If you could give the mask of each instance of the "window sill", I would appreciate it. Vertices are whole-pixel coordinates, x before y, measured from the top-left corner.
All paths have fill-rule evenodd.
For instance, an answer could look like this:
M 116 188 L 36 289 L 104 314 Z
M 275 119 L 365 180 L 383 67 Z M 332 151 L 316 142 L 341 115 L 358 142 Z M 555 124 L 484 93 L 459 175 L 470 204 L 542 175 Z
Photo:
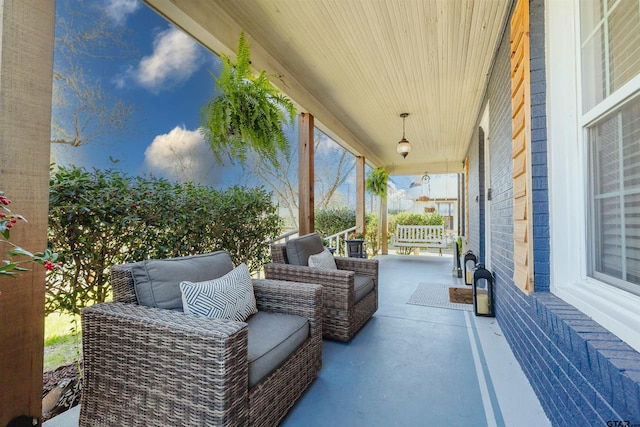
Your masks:
M 602 326 L 610 331 L 640 353 L 640 310 L 640 297 L 625 291 L 592 279 L 583 281 L 570 283 L 565 285 L 552 287 L 552 293 L 578 309 L 590 317 Z

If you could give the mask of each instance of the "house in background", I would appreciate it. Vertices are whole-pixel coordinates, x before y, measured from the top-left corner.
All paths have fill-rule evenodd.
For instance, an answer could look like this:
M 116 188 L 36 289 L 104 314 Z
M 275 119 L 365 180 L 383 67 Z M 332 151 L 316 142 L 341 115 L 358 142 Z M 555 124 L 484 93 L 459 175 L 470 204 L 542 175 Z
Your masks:
M 458 220 L 459 216 L 458 197 L 459 178 L 457 174 L 446 174 L 432 175 L 426 174 L 421 176 L 417 176 L 410 185 L 407 195 L 412 201 L 412 205 L 406 211 L 415 214 L 426 214 L 437 212 L 445 219 L 445 227 L 448 234 L 455 235 L 459 234 Z
M 551 421 L 556 425 L 640 425 L 640 58 L 640 0 L 539 0 L 362 2 L 247 0 L 228 2 L 221 0 L 146 0 L 151 7 L 217 53 L 232 54 L 241 30 L 249 34 L 255 67 L 276 74 L 275 81 L 300 107 L 300 233 L 313 230 L 313 130 L 315 125 L 357 156 L 357 180 L 363 184 L 365 164 L 387 167 L 391 175 L 457 173 L 464 178 L 459 186 L 459 221 L 468 246 L 495 275 L 496 318 Z M 21 194 L 22 212 L 32 220 L 28 238 L 32 247 L 42 246 L 46 239 L 46 216 L 51 58 L 54 12 L 50 0 L 4 0 L 0 5 L 2 45 L 0 91 L 1 164 L 4 168 L 0 184 L 3 190 Z M 0 425 L 22 413 L 37 414 L 40 396 L 42 337 L 42 274 L 32 274 L 0 287 L 1 324 L 0 333 Z M 414 148 L 405 160 L 396 154 L 396 143 L 406 132 L 399 114 L 408 112 L 406 136 Z M 364 218 L 364 185 L 359 186 L 356 199 L 361 226 Z

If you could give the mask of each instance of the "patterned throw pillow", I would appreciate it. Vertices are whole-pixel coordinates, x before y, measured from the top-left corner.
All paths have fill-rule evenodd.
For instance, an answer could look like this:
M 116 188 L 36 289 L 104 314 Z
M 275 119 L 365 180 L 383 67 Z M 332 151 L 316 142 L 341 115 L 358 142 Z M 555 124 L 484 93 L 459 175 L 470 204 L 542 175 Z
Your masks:
M 244 322 L 251 315 L 258 312 L 250 274 L 246 265 L 242 263 L 233 270 L 220 278 L 202 282 L 192 282 L 184 281 L 180 283 L 184 311 L 213 318 L 229 319 Z
M 333 254 L 326 248 L 321 252 L 314 255 L 310 255 L 308 259 L 308 265 L 311 267 L 336 270 L 337 268 Z

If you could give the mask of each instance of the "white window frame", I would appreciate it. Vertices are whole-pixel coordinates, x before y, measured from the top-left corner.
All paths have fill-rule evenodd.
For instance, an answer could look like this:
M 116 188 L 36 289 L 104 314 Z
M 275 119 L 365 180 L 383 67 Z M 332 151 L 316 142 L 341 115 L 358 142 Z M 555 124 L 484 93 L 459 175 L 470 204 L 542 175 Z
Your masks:
M 587 142 L 587 126 L 604 112 L 640 91 L 640 76 L 637 76 L 587 114 L 582 114 L 580 70 L 579 9 L 578 0 L 545 2 L 545 26 L 547 118 L 547 138 L 549 185 L 551 292 L 568 303 L 576 307 L 638 351 L 640 350 L 640 296 L 587 276 L 588 259 L 587 222 L 588 209 Z

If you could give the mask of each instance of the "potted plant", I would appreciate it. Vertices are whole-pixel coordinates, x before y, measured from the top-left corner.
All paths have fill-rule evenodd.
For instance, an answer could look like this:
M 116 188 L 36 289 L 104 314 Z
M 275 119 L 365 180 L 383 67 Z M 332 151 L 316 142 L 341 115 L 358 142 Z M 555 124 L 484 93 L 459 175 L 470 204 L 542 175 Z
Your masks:
M 204 106 L 201 117 L 201 126 L 203 134 L 217 160 L 221 162 L 222 154 L 226 154 L 232 162 L 238 161 L 244 163 L 250 150 L 260 156 L 269 160 L 274 166 L 279 166 L 278 157 L 283 154 L 287 156 L 290 149 L 282 126 L 287 123 L 294 124 L 296 110 L 291 100 L 282 94 L 269 80 L 270 75 L 263 71 L 256 76 L 251 73 L 250 47 L 242 32 L 238 44 L 237 59 L 234 65 L 227 56 L 222 55 L 223 69 L 219 77 L 214 77 L 219 92 Z
M 364 240 L 364 236 L 365 237 L 363 233 L 355 232 L 353 232 L 348 235 L 348 240 Z
M 354 258 L 366 258 L 364 234 L 357 232 L 351 232 L 347 237 L 345 241 L 346 246 L 347 250 L 347 256 Z

